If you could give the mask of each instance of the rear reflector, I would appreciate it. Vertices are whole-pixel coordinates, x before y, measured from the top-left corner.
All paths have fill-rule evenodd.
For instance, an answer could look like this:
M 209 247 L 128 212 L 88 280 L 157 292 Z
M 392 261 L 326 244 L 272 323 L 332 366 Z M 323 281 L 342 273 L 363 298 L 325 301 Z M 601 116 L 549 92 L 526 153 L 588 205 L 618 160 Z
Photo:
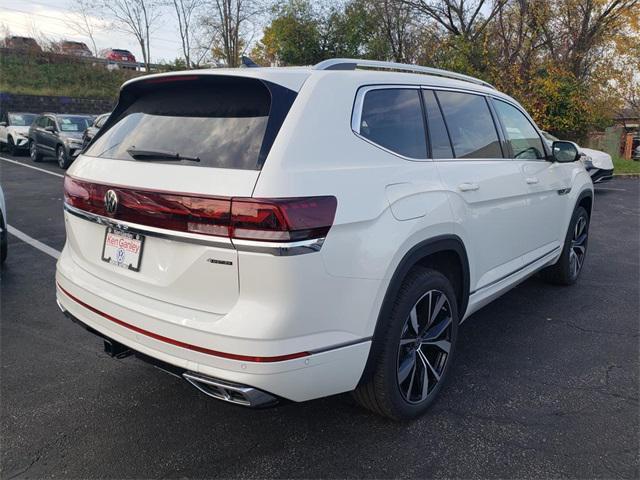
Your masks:
M 298 241 L 325 237 L 332 226 L 337 206 L 336 198 L 332 196 L 268 199 L 216 197 L 148 190 L 142 190 L 125 187 L 107 185 L 80 180 L 67 175 L 64 180 L 64 191 L 65 201 L 69 206 L 91 213 L 141 225 L 177 231 L 240 239 L 280 242 Z M 117 199 L 115 208 L 107 209 L 106 193 L 113 190 Z

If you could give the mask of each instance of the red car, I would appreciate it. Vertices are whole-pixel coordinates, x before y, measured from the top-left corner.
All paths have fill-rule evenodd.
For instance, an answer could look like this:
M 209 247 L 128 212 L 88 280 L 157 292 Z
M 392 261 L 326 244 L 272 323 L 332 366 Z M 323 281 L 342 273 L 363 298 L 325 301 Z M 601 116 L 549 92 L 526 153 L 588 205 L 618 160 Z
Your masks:
M 130 51 L 121 49 L 115 49 L 111 48 L 104 51 L 103 53 L 103 57 L 109 60 L 119 62 L 123 62 L 136 63 L 136 58 Z

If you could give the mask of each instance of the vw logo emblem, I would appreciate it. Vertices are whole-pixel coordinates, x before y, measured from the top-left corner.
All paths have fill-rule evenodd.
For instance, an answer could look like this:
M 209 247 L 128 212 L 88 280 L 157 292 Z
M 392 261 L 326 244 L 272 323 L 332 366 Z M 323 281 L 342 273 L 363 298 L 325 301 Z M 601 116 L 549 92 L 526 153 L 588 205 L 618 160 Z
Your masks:
M 116 211 L 118 206 L 118 198 L 116 194 L 113 190 L 109 190 L 105 193 L 104 200 L 104 204 L 106 212 L 113 215 Z

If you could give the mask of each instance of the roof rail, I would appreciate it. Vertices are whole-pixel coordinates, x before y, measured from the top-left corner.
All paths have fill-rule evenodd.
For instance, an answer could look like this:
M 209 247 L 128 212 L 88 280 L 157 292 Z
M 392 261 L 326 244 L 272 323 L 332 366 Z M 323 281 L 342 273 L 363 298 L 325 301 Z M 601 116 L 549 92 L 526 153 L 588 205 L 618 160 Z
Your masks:
M 477 78 L 445 70 L 434 68 L 415 65 L 383 61 L 360 59 L 338 58 L 323 61 L 312 67 L 316 70 L 354 70 L 359 67 L 385 69 L 398 70 L 444 77 L 473 83 L 494 89 L 496 88 L 489 83 Z

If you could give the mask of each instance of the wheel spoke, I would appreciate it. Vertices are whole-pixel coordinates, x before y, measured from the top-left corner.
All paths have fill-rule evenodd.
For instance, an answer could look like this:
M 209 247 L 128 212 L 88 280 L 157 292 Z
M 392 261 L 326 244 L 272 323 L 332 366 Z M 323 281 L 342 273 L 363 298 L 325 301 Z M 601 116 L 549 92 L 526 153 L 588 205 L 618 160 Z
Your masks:
M 403 346 L 411 343 L 415 343 L 417 339 L 418 338 L 404 338 L 400 340 L 400 345 Z
M 405 381 L 411 372 L 415 369 L 416 363 L 416 357 L 415 353 L 411 353 L 413 354 L 408 355 L 400 365 L 398 371 L 398 381 L 401 385 Z
M 410 314 L 411 325 L 416 335 L 420 335 L 418 321 L 417 309 L 417 305 L 414 305 L 414 306 L 411 311 Z
M 415 357 L 413 367 L 411 371 L 411 376 L 408 388 L 407 389 L 406 398 L 409 399 L 411 398 L 411 393 L 413 386 L 415 375 L 417 368 L 417 362 L 415 362 Z
M 427 325 L 431 326 L 431 323 L 437 319 L 438 315 L 444 306 L 446 301 L 446 297 L 444 295 L 440 295 L 433 309 L 433 313 L 431 315 L 431 310 L 430 313 L 429 324 Z
M 449 354 L 451 346 L 451 342 L 450 342 L 446 340 L 440 340 L 438 341 L 426 341 L 422 343 L 422 346 L 429 347 L 435 347 L 439 349 L 448 354 Z
M 587 238 L 587 233 L 585 232 L 571 242 L 574 246 L 577 245 L 583 245 L 585 242 Z
M 429 341 L 433 341 L 437 339 L 441 336 L 450 325 L 451 323 L 451 316 L 447 316 L 447 317 L 437 324 L 428 329 L 423 339 L 425 342 Z
M 418 350 L 418 353 L 423 363 L 431 372 L 435 378 L 437 383 L 440 379 L 440 374 L 435 370 L 431 364 L 428 359 L 421 350 Z
M 422 352 L 418 350 L 418 354 L 420 359 L 423 366 L 422 388 L 420 401 L 424 400 L 428 394 L 429 381 L 428 374 L 428 370 L 426 358 Z

